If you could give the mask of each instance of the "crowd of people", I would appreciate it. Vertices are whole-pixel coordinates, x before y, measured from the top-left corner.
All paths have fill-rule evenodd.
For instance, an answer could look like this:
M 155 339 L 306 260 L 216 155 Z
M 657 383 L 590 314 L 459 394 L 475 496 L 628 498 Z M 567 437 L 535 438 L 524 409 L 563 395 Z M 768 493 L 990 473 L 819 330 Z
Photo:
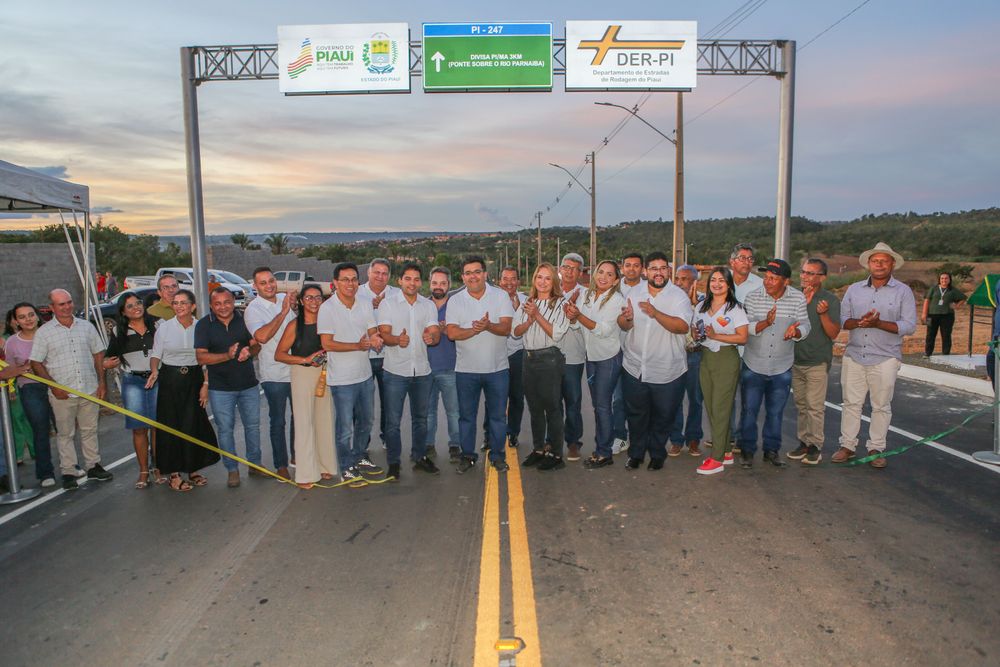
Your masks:
M 71 294 L 58 288 L 49 295 L 54 318 L 42 326 L 34 305 L 21 302 L 11 312 L 17 330 L 7 341 L 5 378 L 31 373 L 82 393 L 105 397 L 107 370 L 120 371 L 123 405 L 128 411 L 171 427 L 167 432 L 127 415 L 139 467 L 138 490 L 160 482 L 181 493 L 207 484 L 203 469 L 219 461 L 219 455 L 171 432 L 187 434 L 238 458 L 222 457 L 230 488 L 241 485 L 241 460 L 261 467 L 261 394 L 267 402 L 268 433 L 274 473 L 305 488 L 335 478 L 352 487 L 402 476 L 404 405 L 409 405 L 411 471 L 439 474 L 437 443 L 439 400 L 446 416 L 447 456 L 458 474 L 477 468 L 482 450 L 498 473 L 508 470 L 507 457 L 519 444 L 525 403 L 529 414 L 531 441 L 521 465 L 549 473 L 583 458 L 583 383 L 588 387 L 595 422 L 593 451 L 581 463 L 587 470 L 607 467 L 623 455 L 625 469 L 661 470 L 668 458 L 685 453 L 702 458 L 698 474 L 718 474 L 734 463 L 751 469 L 759 444 L 765 466 L 815 465 L 823 459 L 825 402 L 834 343 L 842 328 L 849 332 L 841 376 L 844 403 L 835 463 L 855 458 L 863 402 L 870 399 L 872 412 L 867 448 L 871 467 L 882 468 L 903 338 L 915 331 L 917 314 L 912 290 L 891 275 L 905 260 L 883 242 L 859 256 L 870 275 L 849 287 L 842 301 L 823 287 L 829 268 L 821 258 L 804 260 L 798 289 L 792 285 L 792 267 L 780 258 L 758 264 L 752 245 L 736 244 L 727 263 L 708 270 L 703 294 L 696 266 L 672 266 L 661 251 L 599 262 L 587 287 L 580 283 L 585 260 L 575 252 L 565 255 L 559 265 L 539 264 L 525 287 L 517 269 L 505 266 L 492 284 L 482 257 L 467 257 L 461 264 L 460 287 L 447 268 L 405 263 L 391 286 L 392 267 L 386 259 L 371 260 L 364 285 L 357 264 L 343 261 L 334 269 L 334 294 L 325 300 L 319 285 L 306 284 L 300 292 L 279 293 L 271 270 L 263 266 L 252 273 L 257 296 L 241 314 L 227 288 L 212 290 L 206 314 L 197 319 L 195 296 L 167 274 L 158 280 L 158 300 L 147 308 L 133 295 L 119 301 L 117 327 L 106 347 L 91 324 L 74 317 Z M 55 486 L 48 427 L 54 421 L 63 489 L 75 489 L 80 476 L 107 481 L 113 476 L 102 467 L 97 439 L 98 406 L 84 398 L 19 377 L 20 402 L 32 430 L 36 473 L 43 486 Z M 798 444 L 782 454 L 784 411 L 791 393 L 796 403 Z M 370 450 L 375 433 L 385 451 L 386 468 L 376 464 Z M 243 433 L 244 453 L 236 455 L 237 414 Z M 79 430 L 84 466 L 80 468 L 73 441 Z M 942 283 L 939 306 L 952 299 Z M 377 432 L 374 420 L 376 393 L 380 406 Z M 703 410 L 711 431 L 705 438 Z M 266 474 L 251 465 L 250 476 Z

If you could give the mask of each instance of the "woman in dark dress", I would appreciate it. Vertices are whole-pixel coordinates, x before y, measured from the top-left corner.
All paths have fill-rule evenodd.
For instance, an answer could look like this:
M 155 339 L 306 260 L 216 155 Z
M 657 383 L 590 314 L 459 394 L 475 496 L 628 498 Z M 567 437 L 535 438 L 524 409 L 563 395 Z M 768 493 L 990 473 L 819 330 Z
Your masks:
M 161 323 L 156 333 L 151 354 L 151 383 L 159 382 L 157 412 L 158 422 L 217 447 L 216 436 L 205 409 L 208 399 L 208 386 L 202 368 L 197 362 L 194 347 L 195 320 L 193 316 L 195 297 L 191 291 L 182 289 L 175 294 L 171 303 L 176 316 Z M 195 486 L 204 486 L 208 480 L 197 471 L 220 461 L 220 454 L 163 431 L 158 431 L 157 463 L 160 471 L 170 475 L 170 487 L 177 491 L 189 491 Z M 181 473 L 187 474 L 188 480 L 182 479 Z

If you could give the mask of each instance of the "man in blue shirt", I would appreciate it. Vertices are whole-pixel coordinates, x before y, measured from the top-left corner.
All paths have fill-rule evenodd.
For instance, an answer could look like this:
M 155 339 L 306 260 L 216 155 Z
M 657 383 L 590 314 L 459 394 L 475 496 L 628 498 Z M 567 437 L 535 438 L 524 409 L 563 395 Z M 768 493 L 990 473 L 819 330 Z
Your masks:
M 867 395 L 871 399 L 871 420 L 867 448 L 869 454 L 880 453 L 886 449 L 886 440 L 891 418 L 891 404 L 896 378 L 902 363 L 902 341 L 905 336 L 913 334 L 916 327 L 916 305 L 911 287 L 893 278 L 892 271 L 903 266 L 904 258 L 880 241 L 874 248 L 861 254 L 859 258 L 861 265 L 868 267 L 871 276 L 850 286 L 845 294 L 841 307 L 841 325 L 850 334 L 843 361 L 841 377 L 843 393 L 843 408 L 841 424 L 840 448 L 831 459 L 834 463 L 843 463 L 854 457 L 858 442 L 862 408 Z M 880 455 L 869 463 L 873 468 L 886 468 L 887 461 Z
M 457 463 L 460 455 L 459 412 L 455 373 L 456 355 L 455 342 L 442 334 L 438 343 L 427 347 L 427 353 L 431 368 L 432 384 L 428 406 L 426 455 L 432 458 L 436 457 L 435 442 L 437 431 L 438 401 L 439 395 L 444 405 L 447 423 L 449 457 L 452 463 Z M 443 331 L 445 324 L 445 317 L 451 284 L 450 271 L 446 268 L 438 266 L 432 269 L 430 275 L 431 298 L 437 310 L 439 323 Z

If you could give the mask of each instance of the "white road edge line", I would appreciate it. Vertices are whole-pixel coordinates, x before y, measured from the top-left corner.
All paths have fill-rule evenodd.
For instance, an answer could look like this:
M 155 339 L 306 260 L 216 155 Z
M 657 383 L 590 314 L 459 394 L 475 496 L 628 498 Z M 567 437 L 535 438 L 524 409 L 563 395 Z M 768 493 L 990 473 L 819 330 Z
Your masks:
M 997 474 L 1000 474 L 1000 466 L 985 463 L 978 461 L 971 456 L 962 452 L 941 444 L 935 441 L 928 441 L 923 444 L 983 468 Z M 924 439 L 914 433 L 889 425 L 889 431 L 899 434 L 916 442 Z M 826 401 L 825 405 L 831 408 L 843 412 L 842 406 Z M 870 423 L 870 417 L 862 415 L 861 419 Z
M 66 489 L 58 489 L 58 490 L 45 495 L 10 513 L 0 518 L 0 526 L 5 524 L 65 493 Z M 127 462 L 136 458 L 136 454 L 132 453 L 117 460 L 105 468 L 111 470 L 122 465 Z M 85 478 L 77 484 L 84 484 L 90 481 Z M 214 420 L 214 415 L 209 415 L 209 421 Z M 259 393 L 263 396 L 262 388 Z

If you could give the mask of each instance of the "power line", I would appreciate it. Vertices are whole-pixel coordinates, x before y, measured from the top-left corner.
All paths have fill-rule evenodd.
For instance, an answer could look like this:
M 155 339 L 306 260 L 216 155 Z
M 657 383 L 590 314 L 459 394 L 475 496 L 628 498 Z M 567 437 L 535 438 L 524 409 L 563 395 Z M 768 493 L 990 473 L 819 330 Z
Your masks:
M 732 30 L 748 18 L 767 2 L 767 0 L 750 0 L 711 31 L 705 35 L 706 39 L 721 37 Z

